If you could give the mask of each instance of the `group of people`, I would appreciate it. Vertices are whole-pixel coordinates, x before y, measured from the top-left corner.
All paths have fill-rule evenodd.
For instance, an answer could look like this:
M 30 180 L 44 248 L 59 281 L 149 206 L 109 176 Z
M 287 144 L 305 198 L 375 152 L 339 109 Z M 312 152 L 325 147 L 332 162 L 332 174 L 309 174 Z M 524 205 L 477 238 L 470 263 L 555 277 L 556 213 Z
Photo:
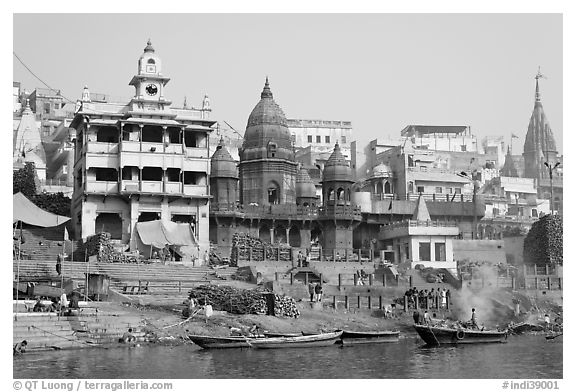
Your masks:
M 323 290 L 321 282 L 310 282 L 308 286 L 308 289 L 310 297 L 310 302 L 321 302 L 322 300 Z
M 417 302 L 420 308 L 430 308 L 434 307 L 443 309 L 447 307 L 451 299 L 451 294 L 449 289 L 443 288 L 438 288 L 436 291 L 435 288 L 418 290 L 415 286 L 405 292 L 404 296 L 408 297 L 409 306 L 415 308 Z
M 436 313 L 432 313 L 432 316 L 426 309 L 422 315 L 418 310 L 415 310 L 413 314 L 413 319 L 415 324 L 420 325 L 433 325 L 437 323 L 435 322 L 441 321 L 436 319 Z M 472 308 L 471 316 L 470 320 L 464 323 L 462 322 L 458 322 L 456 323 L 467 328 L 479 330 L 480 328 L 478 322 L 475 308 Z
M 243 328 L 234 327 L 230 326 L 229 328 L 230 332 L 230 336 L 234 336 L 255 337 L 263 337 L 260 327 L 256 324 L 255 323 L 252 327 L 248 328 L 241 327 Z
M 308 254 L 303 254 L 302 251 L 299 251 L 297 258 L 298 267 L 308 267 L 309 265 L 309 258 Z

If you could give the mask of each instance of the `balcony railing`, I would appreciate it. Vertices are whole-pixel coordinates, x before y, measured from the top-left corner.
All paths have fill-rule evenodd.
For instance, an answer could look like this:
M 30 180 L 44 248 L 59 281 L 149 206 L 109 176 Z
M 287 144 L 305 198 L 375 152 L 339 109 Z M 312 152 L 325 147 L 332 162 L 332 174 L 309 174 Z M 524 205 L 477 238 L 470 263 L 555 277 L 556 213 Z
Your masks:
M 457 227 L 456 222 L 450 221 L 447 222 L 443 221 L 428 221 L 406 220 L 402 220 L 404 221 L 397 222 L 390 224 L 385 225 L 381 227 L 381 231 L 387 230 L 391 230 L 399 228 L 416 227 Z
M 118 192 L 118 181 L 87 181 L 85 185 L 86 186 L 85 190 L 86 192 L 107 193 L 114 193 Z
M 289 205 L 271 205 L 265 206 L 247 205 L 247 206 L 234 203 L 211 203 L 210 208 L 210 212 L 231 213 L 239 213 L 243 214 L 263 216 L 267 215 L 282 216 L 316 217 L 318 213 L 318 207 L 308 207 Z

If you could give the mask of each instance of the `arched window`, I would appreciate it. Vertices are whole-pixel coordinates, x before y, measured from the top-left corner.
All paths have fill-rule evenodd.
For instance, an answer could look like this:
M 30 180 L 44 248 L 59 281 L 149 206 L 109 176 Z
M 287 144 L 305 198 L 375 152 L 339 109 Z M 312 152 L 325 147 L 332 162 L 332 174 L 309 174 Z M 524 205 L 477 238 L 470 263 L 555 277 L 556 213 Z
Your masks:
M 268 202 L 271 204 L 278 204 L 280 200 L 280 191 L 279 187 L 277 183 L 273 181 L 271 181 L 268 186 Z
M 384 193 L 388 194 L 392 193 L 392 189 L 390 188 L 392 188 L 390 182 L 386 181 L 384 187 Z
M 383 186 L 381 182 L 378 182 L 376 186 L 376 194 L 382 194 L 384 190 L 383 187 Z
M 338 188 L 337 193 L 337 200 L 344 200 L 344 189 L 342 188 Z
M 335 200 L 335 195 L 333 187 L 332 189 L 331 187 L 328 191 L 328 200 Z
M 150 64 L 155 64 L 155 60 L 151 58 L 149 59 L 148 59 L 147 63 Z

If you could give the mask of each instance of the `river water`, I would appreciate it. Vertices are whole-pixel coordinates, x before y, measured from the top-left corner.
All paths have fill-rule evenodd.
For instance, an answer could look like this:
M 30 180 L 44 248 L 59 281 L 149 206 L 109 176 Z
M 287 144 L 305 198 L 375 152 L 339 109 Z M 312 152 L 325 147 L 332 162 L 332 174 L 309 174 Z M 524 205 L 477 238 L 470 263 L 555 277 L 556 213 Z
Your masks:
M 203 350 L 194 345 L 166 346 L 152 345 L 130 348 L 126 347 L 30 353 L 14 358 L 14 379 L 71 378 L 106 379 L 110 378 L 153 379 L 240 378 L 274 379 L 279 378 L 388 378 L 401 379 L 424 378 L 454 379 L 459 378 L 485 379 L 520 378 L 541 379 L 562 378 L 563 354 L 561 339 L 547 340 L 541 335 L 511 336 L 506 344 L 488 344 L 433 347 L 424 347 L 418 337 L 409 336 L 396 343 L 351 346 L 347 347 L 304 348 L 269 350 L 241 349 Z

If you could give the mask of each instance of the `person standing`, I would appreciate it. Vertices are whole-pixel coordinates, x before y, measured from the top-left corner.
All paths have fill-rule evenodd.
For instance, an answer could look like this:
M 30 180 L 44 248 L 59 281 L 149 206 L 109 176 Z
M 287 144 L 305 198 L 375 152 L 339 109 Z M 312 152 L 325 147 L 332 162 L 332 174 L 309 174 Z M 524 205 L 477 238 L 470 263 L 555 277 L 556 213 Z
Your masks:
M 315 284 L 314 282 L 310 282 L 308 285 L 308 289 L 310 296 L 310 302 L 314 302 L 315 296 Z
M 322 291 L 322 287 L 321 282 L 318 282 L 315 287 L 314 289 L 316 296 L 316 300 L 317 302 L 321 302 L 322 300 L 322 296 L 323 292 Z
M 57 256 L 56 267 L 56 271 L 59 277 L 61 274 L 61 270 L 62 266 L 63 256 L 60 252 Z
M 547 314 L 546 313 L 544 317 L 545 327 L 546 331 L 549 331 L 550 327 L 550 316 Z
M 472 308 L 472 313 L 470 322 L 471 322 L 473 328 L 478 329 L 477 318 L 475 311 L 475 308 Z
M 417 325 L 421 324 L 421 316 L 419 311 L 417 310 L 416 309 L 413 313 L 413 319 L 415 324 Z
M 433 324 L 432 323 L 431 317 L 427 310 L 424 313 L 424 324 L 429 325 Z

